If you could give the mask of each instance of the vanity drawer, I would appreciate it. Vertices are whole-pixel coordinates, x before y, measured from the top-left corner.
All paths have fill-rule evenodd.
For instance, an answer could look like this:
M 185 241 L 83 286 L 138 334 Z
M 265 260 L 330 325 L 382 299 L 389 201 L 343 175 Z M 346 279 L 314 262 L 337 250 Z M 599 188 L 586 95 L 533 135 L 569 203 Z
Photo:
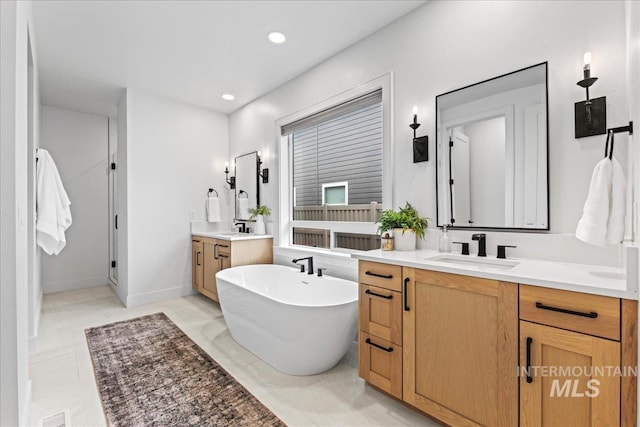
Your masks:
M 371 384 L 401 400 L 402 398 L 402 347 L 363 332 L 359 332 L 359 376 Z
M 360 284 L 359 307 L 359 329 L 364 332 L 394 343 L 400 345 L 402 344 L 402 304 L 401 306 L 402 293 L 393 291 L 364 284 Z
M 519 299 L 520 319 L 615 340 L 620 340 L 620 300 L 616 298 L 524 285 L 519 286 Z
M 231 242 L 223 240 L 216 240 L 215 243 L 214 248 L 215 246 L 216 255 L 217 255 L 221 254 L 229 256 L 231 251 L 230 247 Z
M 400 266 L 364 261 L 359 261 L 359 282 L 362 283 L 401 292 L 402 288 L 402 267 Z

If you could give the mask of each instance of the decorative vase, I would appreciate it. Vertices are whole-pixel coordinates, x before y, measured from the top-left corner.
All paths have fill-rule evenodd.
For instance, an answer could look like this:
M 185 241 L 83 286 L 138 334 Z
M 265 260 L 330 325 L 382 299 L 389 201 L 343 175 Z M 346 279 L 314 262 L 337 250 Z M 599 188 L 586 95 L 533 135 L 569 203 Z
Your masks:
M 263 215 L 257 215 L 256 217 L 256 221 L 254 225 L 254 234 L 261 235 L 267 234 L 266 233 L 264 219 Z
M 395 250 L 402 251 L 414 251 L 416 248 L 416 237 L 412 229 L 403 230 L 399 228 L 397 229 L 393 229 L 394 245 Z

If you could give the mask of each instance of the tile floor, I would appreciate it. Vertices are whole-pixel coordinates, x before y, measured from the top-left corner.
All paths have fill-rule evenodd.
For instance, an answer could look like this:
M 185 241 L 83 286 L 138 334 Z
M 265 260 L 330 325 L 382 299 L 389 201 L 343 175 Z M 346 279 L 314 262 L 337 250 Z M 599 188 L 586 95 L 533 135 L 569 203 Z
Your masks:
M 41 418 L 69 408 L 72 427 L 104 426 L 105 422 L 84 335 L 84 328 L 101 325 L 157 312 L 163 312 L 232 375 L 289 426 L 440 426 L 435 422 L 368 386 L 357 375 L 356 345 L 334 369 L 318 375 L 304 377 L 290 376 L 275 370 L 235 342 L 230 335 L 218 304 L 199 295 L 195 295 L 126 309 L 109 286 L 103 286 L 44 295 L 39 337 L 30 356 L 30 373 L 32 381 L 32 423 L 35 427 Z

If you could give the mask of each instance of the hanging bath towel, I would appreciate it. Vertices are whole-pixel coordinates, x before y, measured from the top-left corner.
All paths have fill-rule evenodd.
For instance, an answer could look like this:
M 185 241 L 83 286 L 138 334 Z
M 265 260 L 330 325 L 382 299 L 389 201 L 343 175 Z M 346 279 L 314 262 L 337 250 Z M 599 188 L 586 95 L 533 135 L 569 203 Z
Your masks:
M 607 226 L 606 242 L 612 244 L 619 244 L 624 240 L 626 204 L 626 179 L 622 167 L 616 159 L 612 157 L 612 171 L 610 203 L 610 211 Z
M 219 198 L 217 197 L 207 197 L 207 222 L 221 222 L 221 212 Z
M 66 244 L 65 232 L 72 223 L 70 207 L 71 203 L 63 186 L 55 163 L 47 151 L 39 148 L 37 156 L 38 160 L 36 174 L 36 204 L 37 208 L 36 237 L 37 244 L 49 255 L 58 255 Z
M 583 214 L 578 224 L 576 231 L 576 237 L 584 242 L 599 246 L 604 246 L 606 241 L 607 231 L 610 209 L 610 193 L 612 177 L 612 162 L 607 156 L 598 163 L 594 169 L 587 198 L 583 210 Z

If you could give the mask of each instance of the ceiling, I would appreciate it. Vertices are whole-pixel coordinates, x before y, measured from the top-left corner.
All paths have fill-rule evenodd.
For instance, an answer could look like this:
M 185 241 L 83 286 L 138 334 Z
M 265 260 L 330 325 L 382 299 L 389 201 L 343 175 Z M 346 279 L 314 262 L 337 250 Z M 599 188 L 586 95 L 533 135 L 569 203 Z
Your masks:
M 143 90 L 159 96 L 196 105 L 224 113 L 229 113 L 275 88 L 418 7 L 426 1 L 383 0 L 327 1 L 86 1 L 73 0 L 68 1 L 34 0 L 35 45 L 39 69 L 41 98 L 42 104 L 113 116 L 123 88 L 128 87 Z M 288 40 L 282 45 L 272 44 L 266 36 L 273 31 L 283 32 Z M 232 102 L 221 99 L 222 93 L 233 93 L 236 98 Z

